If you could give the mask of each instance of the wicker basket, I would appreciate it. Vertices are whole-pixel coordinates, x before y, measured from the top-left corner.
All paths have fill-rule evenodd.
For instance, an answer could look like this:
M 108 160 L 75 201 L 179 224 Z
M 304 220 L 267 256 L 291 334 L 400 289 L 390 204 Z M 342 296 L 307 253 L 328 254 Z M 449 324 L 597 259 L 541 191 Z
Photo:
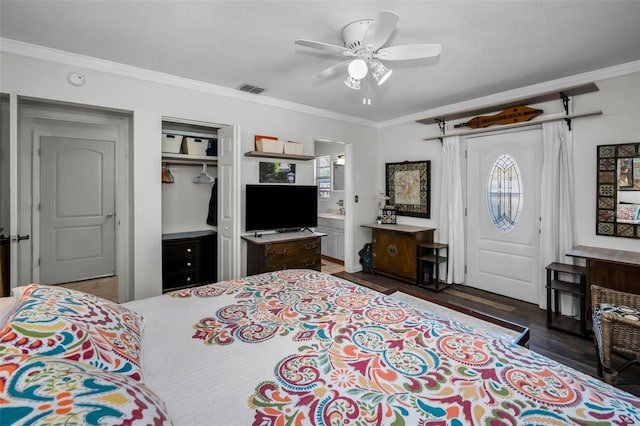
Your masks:
M 612 353 L 616 353 L 640 362 L 640 321 L 627 318 L 606 312 L 601 312 L 597 309 L 600 305 L 607 304 L 627 307 L 636 309 L 640 309 L 640 294 L 633 294 L 614 290 L 598 286 L 592 284 L 591 289 L 592 306 L 594 310 L 593 315 L 593 330 L 598 349 L 600 363 L 598 371 L 607 382 L 612 383 L 622 369 L 616 370 L 612 364 Z

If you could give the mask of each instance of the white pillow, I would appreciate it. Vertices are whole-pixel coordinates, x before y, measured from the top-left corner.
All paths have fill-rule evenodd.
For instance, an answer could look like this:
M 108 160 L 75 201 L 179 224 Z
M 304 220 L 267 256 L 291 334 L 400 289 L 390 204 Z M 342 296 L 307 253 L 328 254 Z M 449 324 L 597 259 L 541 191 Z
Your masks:
M 19 298 L 9 296 L 0 298 L 0 328 L 3 327 L 11 313 L 14 312 L 16 306 L 18 302 Z

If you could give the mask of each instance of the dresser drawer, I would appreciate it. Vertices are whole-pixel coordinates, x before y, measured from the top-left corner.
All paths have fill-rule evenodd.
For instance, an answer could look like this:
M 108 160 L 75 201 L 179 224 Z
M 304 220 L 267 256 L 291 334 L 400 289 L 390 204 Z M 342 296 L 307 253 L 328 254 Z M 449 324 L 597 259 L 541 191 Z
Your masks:
M 201 263 L 201 258 L 193 256 L 186 256 L 184 257 L 177 257 L 166 259 L 163 266 L 166 273 L 172 273 L 191 270 L 200 269 Z
M 188 271 L 172 273 L 166 273 L 163 278 L 163 289 L 167 291 L 180 288 L 188 287 L 201 282 L 201 274 L 199 270 L 195 270 L 191 271 Z
M 306 269 L 313 269 L 320 270 L 321 262 L 321 256 L 317 253 L 305 254 L 307 255 L 286 257 L 274 256 L 265 258 L 264 266 L 264 270 L 269 272 L 273 271 L 289 269 L 295 269 L 299 268 Z
M 201 253 L 201 244 L 199 240 L 195 241 L 191 241 L 177 242 L 165 243 L 163 257 L 166 261 L 166 259 L 185 259 L 191 257 L 199 257 Z
M 279 236 L 262 237 L 265 239 L 247 237 L 243 237 L 247 242 L 247 274 L 252 275 L 260 273 L 288 269 L 308 269 L 321 270 L 321 238 L 318 234 L 312 235 L 307 235 L 299 233 L 292 238 L 288 235 L 282 236 L 283 240 L 278 241 Z
M 273 258 L 289 256 L 299 256 L 308 253 L 320 253 L 321 247 L 319 238 L 313 238 L 313 239 L 283 242 L 268 244 L 265 249 L 265 257 L 273 257 Z

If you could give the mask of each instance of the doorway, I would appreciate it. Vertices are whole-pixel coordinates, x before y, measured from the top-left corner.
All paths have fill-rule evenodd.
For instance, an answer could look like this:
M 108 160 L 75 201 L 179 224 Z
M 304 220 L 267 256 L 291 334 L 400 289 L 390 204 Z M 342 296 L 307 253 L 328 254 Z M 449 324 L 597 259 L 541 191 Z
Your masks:
M 128 154 L 130 135 L 130 114 L 83 107 L 19 99 L 18 107 L 19 131 L 18 138 L 17 227 L 20 238 L 16 238 L 14 249 L 17 257 L 17 286 L 32 282 L 67 285 L 84 290 L 80 283 L 87 283 L 86 291 L 120 301 L 131 300 L 129 248 L 129 219 Z
M 346 252 L 345 248 L 346 240 L 345 236 L 346 220 L 348 212 L 347 186 L 347 144 L 340 142 L 324 139 L 316 139 L 314 143 L 315 163 L 315 182 L 318 187 L 318 224 L 316 231 L 327 235 L 322 240 L 322 271 L 331 274 L 344 271 Z
M 539 265 L 540 193 L 542 162 L 542 133 L 540 128 L 529 128 L 513 131 L 480 135 L 466 139 L 467 151 L 467 266 L 466 285 L 532 303 L 538 303 L 537 284 L 540 278 Z

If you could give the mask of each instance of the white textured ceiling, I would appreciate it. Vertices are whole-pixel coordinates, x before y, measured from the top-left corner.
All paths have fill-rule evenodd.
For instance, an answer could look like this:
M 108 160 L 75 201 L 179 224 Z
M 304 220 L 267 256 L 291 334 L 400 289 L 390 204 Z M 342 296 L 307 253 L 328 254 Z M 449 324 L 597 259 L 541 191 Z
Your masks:
M 474 98 L 625 63 L 640 60 L 640 1 L 229 1 L 24 1 L 0 0 L 0 36 L 12 39 L 185 77 L 231 88 L 247 83 L 266 88 L 263 95 L 379 122 Z M 344 25 L 356 20 L 375 17 L 379 10 L 392 10 L 400 15 L 398 26 L 387 45 L 419 43 L 441 43 L 443 53 L 436 59 L 387 63 L 394 71 L 388 82 L 369 93 L 373 100 L 372 105 L 362 106 L 362 93 L 346 88 L 342 74 L 316 83 L 310 77 L 342 59 L 294 45 L 294 40 L 301 38 L 342 45 L 340 34 Z

